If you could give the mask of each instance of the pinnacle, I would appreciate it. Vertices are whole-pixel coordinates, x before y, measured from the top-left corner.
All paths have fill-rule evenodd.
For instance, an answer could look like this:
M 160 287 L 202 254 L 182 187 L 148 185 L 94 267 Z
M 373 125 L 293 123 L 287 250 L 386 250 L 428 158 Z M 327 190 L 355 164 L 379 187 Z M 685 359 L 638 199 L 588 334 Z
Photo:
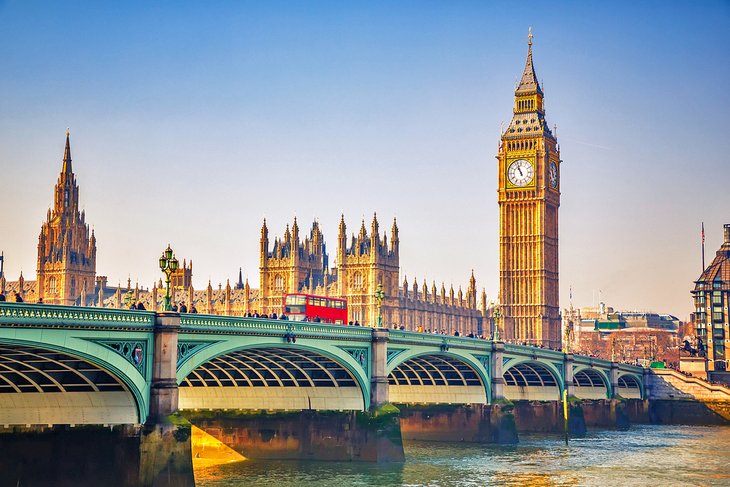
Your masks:
M 66 135 L 66 140 L 64 153 L 62 173 L 68 175 L 72 173 L 72 163 L 70 147 L 70 133 L 67 128 Z
M 537 78 L 534 68 L 532 56 L 532 35 L 531 30 L 528 36 L 528 52 L 525 67 L 520 81 L 516 90 L 516 93 L 532 93 L 536 92 L 542 94 L 542 91 Z

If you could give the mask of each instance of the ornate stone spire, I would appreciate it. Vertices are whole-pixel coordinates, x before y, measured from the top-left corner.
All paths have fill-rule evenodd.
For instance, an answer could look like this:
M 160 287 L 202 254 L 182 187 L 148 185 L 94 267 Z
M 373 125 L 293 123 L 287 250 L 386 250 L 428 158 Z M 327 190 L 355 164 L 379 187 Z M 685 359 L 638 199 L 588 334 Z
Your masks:
M 298 244 L 299 242 L 299 228 L 297 220 L 297 218 L 295 215 L 292 227 L 292 240 L 293 244 Z
M 243 268 L 239 267 L 239 271 L 238 282 L 235 288 L 236 289 L 243 289 L 244 285 L 242 275 L 242 269 Z
M 341 219 L 339 225 L 339 238 L 346 238 L 346 226 L 344 218 L 344 213 L 341 214 Z
M 530 93 L 534 93 L 536 92 L 542 94 L 542 91 L 536 76 L 533 64 L 532 53 L 532 37 L 531 26 L 528 31 L 528 52 L 525 66 L 522 77 L 518 86 L 515 92 L 521 94 Z
M 70 131 L 67 127 L 66 134 L 66 138 L 64 154 L 63 163 L 62 173 L 66 175 L 71 175 L 73 171 L 72 170 L 72 163 L 70 147 Z

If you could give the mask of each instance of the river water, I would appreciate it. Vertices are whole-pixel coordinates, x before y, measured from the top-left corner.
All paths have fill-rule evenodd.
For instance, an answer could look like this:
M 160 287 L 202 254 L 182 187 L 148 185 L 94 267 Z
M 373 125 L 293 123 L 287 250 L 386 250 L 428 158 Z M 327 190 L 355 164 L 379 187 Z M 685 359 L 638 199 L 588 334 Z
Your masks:
M 405 442 L 406 462 L 401 465 L 377 465 L 357 463 L 246 461 L 196 470 L 196 485 L 200 487 L 252 485 L 278 487 L 310 486 L 321 487 L 378 486 L 459 486 L 613 486 L 730 486 L 730 427 L 662 426 L 634 425 L 627 431 L 591 431 L 585 438 L 572 440 L 567 448 L 562 437 L 556 436 L 522 434 L 518 446 L 481 445 L 462 443 Z

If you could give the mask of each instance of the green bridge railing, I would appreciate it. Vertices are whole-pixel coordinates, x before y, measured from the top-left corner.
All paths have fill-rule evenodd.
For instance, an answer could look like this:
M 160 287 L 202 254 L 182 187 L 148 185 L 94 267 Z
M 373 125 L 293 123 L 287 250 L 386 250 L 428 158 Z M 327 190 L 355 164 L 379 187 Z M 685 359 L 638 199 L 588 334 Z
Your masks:
M 0 302 L 0 324 L 25 326 L 40 325 L 63 328 L 61 327 L 130 328 L 153 328 L 155 319 L 155 313 L 147 311 L 125 310 L 106 308 L 100 308 L 20 303 Z
M 155 312 L 149 311 L 39 304 L 0 302 L 0 326 L 40 326 L 52 328 L 76 328 L 122 330 L 153 330 L 155 322 Z M 292 333 L 300 337 L 324 338 L 361 341 L 371 341 L 372 328 L 262 318 L 240 317 L 182 313 L 180 317 L 182 333 L 212 333 L 280 335 Z M 492 341 L 475 338 L 415 332 L 402 330 L 389 330 L 389 341 L 395 343 L 441 347 L 443 351 L 453 347 L 489 352 L 492 347 Z M 564 356 L 563 352 L 543 348 L 504 343 L 504 353 L 511 356 L 532 357 L 560 362 Z M 574 363 L 610 369 L 611 361 L 574 354 Z M 638 374 L 642 373 L 642 367 L 621 363 L 618 370 Z
M 181 314 L 181 332 L 222 332 L 226 333 L 245 332 L 249 334 L 276 334 L 293 333 L 299 336 L 316 336 L 339 337 L 351 339 L 371 339 L 372 329 L 367 327 L 358 327 L 275 319 L 195 314 Z

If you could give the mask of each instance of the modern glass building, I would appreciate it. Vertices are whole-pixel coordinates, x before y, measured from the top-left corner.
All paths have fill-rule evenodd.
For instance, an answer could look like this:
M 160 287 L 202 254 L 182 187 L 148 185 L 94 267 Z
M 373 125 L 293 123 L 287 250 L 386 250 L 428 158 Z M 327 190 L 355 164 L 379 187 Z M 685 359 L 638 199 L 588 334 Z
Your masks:
M 724 241 L 711 264 L 704 271 L 695 283 L 693 294 L 695 306 L 695 324 L 700 350 L 706 350 L 708 361 L 708 371 L 722 371 L 730 369 L 728 362 L 729 357 L 727 349 L 730 344 L 730 336 L 728 308 L 730 301 L 730 224 L 724 224 Z

